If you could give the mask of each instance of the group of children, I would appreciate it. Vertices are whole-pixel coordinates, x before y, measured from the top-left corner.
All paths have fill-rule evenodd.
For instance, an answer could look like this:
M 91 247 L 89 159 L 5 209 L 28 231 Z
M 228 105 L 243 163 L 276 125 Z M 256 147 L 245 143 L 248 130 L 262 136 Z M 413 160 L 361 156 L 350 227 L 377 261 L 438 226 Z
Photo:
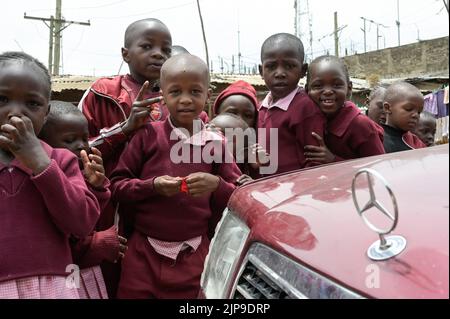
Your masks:
M 305 65 L 303 43 L 291 34 L 275 34 L 262 44 L 260 72 L 270 92 L 259 104 L 254 87 L 243 81 L 236 82 L 220 94 L 213 105 L 214 119 L 210 122 L 204 110 L 211 95 L 208 68 L 202 60 L 182 50 L 174 54 L 169 29 L 158 19 L 146 19 L 134 22 L 126 29 L 122 57 L 129 67 L 130 74 L 97 80 L 83 97 L 78 108 L 69 103 L 50 101 L 51 83 L 47 70 L 39 61 L 24 53 L 5 53 L 0 56 L 0 196 L 1 200 L 0 245 L 0 298 L 196 298 L 200 288 L 200 277 L 215 227 L 235 188 L 262 176 L 260 169 L 277 162 L 275 174 L 318 165 L 425 146 L 412 131 L 429 136 L 428 125 L 418 125 L 424 98 L 414 86 L 400 82 L 371 96 L 379 112 L 372 119 L 364 115 L 350 100 L 352 86 L 346 65 L 339 59 L 330 55 L 318 58 Z M 225 129 L 255 130 L 258 141 L 239 145 L 224 138 Z M 80 266 L 79 285 L 67 285 L 67 265 Z M 188 151 L 188 161 L 176 162 L 174 150 L 181 140 L 182 150 Z M 254 162 L 248 155 L 239 163 L 225 158 L 238 158 L 241 152 L 254 154 Z M 210 155 L 215 161 L 195 158 L 197 153 Z M 299 80 L 307 75 L 306 88 L 298 87 Z M 271 129 L 276 129 L 278 138 L 272 140 Z M 427 145 L 432 145 L 432 138 L 427 138 Z

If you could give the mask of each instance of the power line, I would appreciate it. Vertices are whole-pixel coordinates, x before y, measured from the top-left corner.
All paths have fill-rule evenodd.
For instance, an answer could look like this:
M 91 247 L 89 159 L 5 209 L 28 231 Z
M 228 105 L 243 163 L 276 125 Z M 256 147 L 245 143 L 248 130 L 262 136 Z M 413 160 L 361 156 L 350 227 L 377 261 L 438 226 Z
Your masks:
M 126 18 L 137 17 L 154 13 L 162 11 L 173 10 L 171 9 L 176 9 L 188 6 L 195 4 L 195 1 L 191 1 L 186 3 L 174 6 L 163 8 L 158 9 L 150 11 L 145 12 L 141 12 L 137 14 L 133 14 L 129 15 L 112 17 L 95 17 L 91 19 L 101 19 L 110 20 Z
M 44 18 L 40 17 L 28 16 L 24 13 L 24 19 L 38 20 L 43 21 L 49 29 L 49 50 L 48 65 L 49 71 L 54 75 L 59 75 L 59 71 L 61 54 L 61 47 L 62 31 L 72 24 L 84 25 L 85 26 L 90 26 L 90 21 L 86 22 L 80 22 L 76 21 L 66 20 L 62 18 L 62 0 L 56 0 L 56 10 L 55 17 L 50 15 L 50 18 Z

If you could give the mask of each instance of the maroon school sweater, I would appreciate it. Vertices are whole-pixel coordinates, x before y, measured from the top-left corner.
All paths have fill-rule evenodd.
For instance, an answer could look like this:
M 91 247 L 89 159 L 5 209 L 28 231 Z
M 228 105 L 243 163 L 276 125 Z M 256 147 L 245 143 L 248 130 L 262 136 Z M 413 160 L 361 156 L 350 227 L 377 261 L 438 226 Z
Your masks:
M 305 161 L 304 148 L 307 145 L 312 145 L 319 146 L 317 141 L 312 135 L 312 131 L 323 137 L 324 120 L 316 106 L 303 89 L 299 89 L 296 95 L 289 106 L 288 110 L 285 111 L 277 107 L 273 107 L 269 109 L 261 106 L 258 117 L 258 128 L 265 128 L 266 147 L 267 151 L 272 155 L 272 149 L 275 145 L 270 139 L 270 128 L 278 128 L 278 168 L 275 174 L 287 172 L 316 165 L 315 163 Z M 261 135 L 258 139 L 261 145 Z
M 182 241 L 207 234 L 208 228 L 208 223 L 216 218 L 213 213 L 220 214 L 226 206 L 228 200 L 235 188 L 235 183 L 241 172 L 235 163 L 215 163 L 207 164 L 203 160 L 199 163 L 175 164 L 171 161 L 170 156 L 171 148 L 180 141 L 170 140 L 172 129 L 168 118 L 166 121 L 150 123 L 136 133 L 122 155 L 118 165 L 111 176 L 113 198 L 120 203 L 126 203 L 128 207 L 133 207 L 125 213 L 135 215 L 135 228 L 142 233 L 150 237 L 165 241 Z M 184 177 L 196 172 L 204 172 L 219 176 L 220 180 L 218 189 L 212 195 L 195 198 L 183 193 L 170 197 L 161 196 L 155 191 L 153 183 L 155 178 L 164 175 Z M 203 146 L 197 146 L 187 145 L 192 153 L 195 147 L 203 149 L 213 142 L 209 141 Z M 223 155 L 226 150 L 225 143 L 222 139 L 218 142 Z
M 66 268 L 72 261 L 68 238 L 72 234 L 79 237 L 84 237 L 91 233 L 99 216 L 99 204 L 94 195 L 88 190 L 78 164 L 78 160 L 71 152 L 61 149 L 54 149 L 42 142 L 43 147 L 51 159 L 51 163 L 47 169 L 34 177 L 31 171 L 15 160 L 8 166 L 0 164 L 0 282 L 25 277 L 46 275 L 67 276 Z
M 326 122 L 325 131 L 325 143 L 331 152 L 336 155 L 336 161 L 359 158 L 384 154 L 383 137 L 383 128 L 366 116 L 351 102 L 347 101 L 334 118 Z

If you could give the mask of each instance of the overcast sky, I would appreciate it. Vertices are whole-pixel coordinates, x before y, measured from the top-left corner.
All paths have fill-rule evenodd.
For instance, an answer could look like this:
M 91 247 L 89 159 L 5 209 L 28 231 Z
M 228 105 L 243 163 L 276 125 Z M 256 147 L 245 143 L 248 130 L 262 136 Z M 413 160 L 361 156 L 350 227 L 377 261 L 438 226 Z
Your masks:
M 192 53 L 205 58 L 203 40 L 197 10 L 196 1 L 182 0 L 166 0 L 162 1 L 146 0 L 62 0 L 63 16 L 66 20 L 85 21 L 90 20 L 91 26 L 70 25 L 63 33 L 63 42 L 62 73 L 81 75 L 114 75 L 118 73 L 121 63 L 120 49 L 123 44 L 123 35 L 127 25 L 136 20 L 149 17 L 161 19 L 171 30 L 174 44 L 183 45 Z M 238 55 L 238 25 L 240 30 L 240 42 L 243 64 L 250 67 L 260 62 L 259 55 L 262 42 L 272 34 L 280 32 L 294 33 L 294 0 L 201 0 L 201 3 L 209 49 L 214 71 L 219 71 L 219 56 L 231 67 L 232 55 Z M 312 51 L 314 56 L 322 55 L 328 50 L 334 54 L 334 39 L 329 35 L 333 32 L 334 24 L 333 12 L 338 11 L 338 22 L 340 27 L 346 26 L 340 33 L 341 54 L 364 51 L 363 22 L 360 17 L 370 19 L 387 27 L 380 27 L 380 48 L 397 46 L 397 0 L 309 0 L 310 11 L 312 18 L 313 46 Z M 24 19 L 24 11 L 30 16 L 48 17 L 55 12 L 55 0 L 17 0 L 13 1 L 2 1 L 2 10 L 0 51 L 21 50 L 31 54 L 47 64 L 49 30 L 42 21 Z M 418 37 L 422 40 L 448 36 L 449 25 L 449 17 L 442 0 L 400 0 L 401 44 L 416 42 Z M 376 26 L 367 23 L 367 50 L 376 50 Z M 306 18 L 301 30 L 308 32 Z M 120 73 L 128 72 L 125 64 Z

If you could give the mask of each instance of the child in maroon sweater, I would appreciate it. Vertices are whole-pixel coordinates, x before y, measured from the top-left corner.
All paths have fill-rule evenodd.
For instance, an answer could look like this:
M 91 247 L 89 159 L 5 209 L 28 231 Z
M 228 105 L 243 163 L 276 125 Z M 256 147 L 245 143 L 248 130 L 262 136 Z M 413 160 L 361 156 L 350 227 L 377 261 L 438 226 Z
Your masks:
M 90 149 L 88 142 L 88 123 L 83 114 L 71 103 L 59 101 L 50 101 L 51 108 L 45 124 L 40 133 L 39 137 L 53 147 L 67 149 L 77 156 L 87 184 L 92 193 L 96 196 L 102 210 L 106 207 L 110 199 L 109 180 L 105 177 L 102 157 L 100 151 L 95 148 Z M 81 283 L 79 292 L 81 299 L 107 299 L 107 294 L 105 284 L 99 264 L 104 261 L 115 262 L 124 255 L 126 239 L 118 235 L 118 231 L 115 225 L 106 230 L 98 229 L 86 238 L 72 238 L 72 254 L 74 261 L 81 268 Z
M 310 64 L 307 77 L 307 92 L 316 105 L 316 109 L 320 110 L 320 114 L 313 119 L 319 121 L 321 116 L 325 124 L 323 139 L 316 131 L 312 133 L 320 146 L 308 145 L 305 149 L 305 154 L 307 161 L 324 163 L 384 154 L 383 141 L 383 132 L 381 127 L 362 113 L 352 102 L 348 101 L 351 95 L 352 87 L 347 68 L 342 60 L 333 56 L 323 56 L 316 59 Z
M 299 80 L 306 74 L 307 66 L 304 62 L 304 48 L 300 39 L 290 34 L 283 33 L 273 35 L 264 42 L 261 51 L 261 61 L 260 72 L 266 84 L 270 91 L 259 107 L 258 128 L 258 144 L 265 148 L 270 155 L 270 167 L 260 167 L 261 175 L 268 175 L 287 172 L 318 164 L 311 162 L 307 162 L 304 153 L 304 147 L 309 144 L 314 145 L 318 143 L 310 133 L 315 132 L 321 135 L 323 130 L 323 121 L 316 117 L 317 111 L 313 103 L 304 90 L 298 86 Z M 315 115 L 317 120 L 311 120 Z M 272 134 L 278 132 L 277 136 Z
M 150 121 L 162 120 L 169 112 L 159 103 L 160 99 L 159 85 L 160 71 L 162 64 L 170 57 L 172 41 L 170 32 L 165 24 L 156 19 L 145 19 L 133 22 L 126 28 L 122 53 L 122 58 L 129 68 L 129 74 L 99 79 L 88 89 L 79 104 L 80 109 L 88 120 L 89 129 L 90 145 L 99 149 L 102 153 L 106 174 L 108 178 L 116 165 L 126 145 L 137 130 Z M 102 266 L 110 299 L 115 297 L 120 273 L 120 263 L 112 264 L 105 262 Z M 120 212 L 112 201 L 103 211 L 97 226 L 104 230 L 110 228 L 117 220 L 116 212 Z M 121 218 L 119 223 L 120 233 L 126 237 L 131 230 L 132 221 Z M 152 112 L 152 105 L 156 105 L 159 109 Z
M 388 87 L 385 98 L 384 106 L 387 116 L 387 120 L 386 125 L 383 125 L 384 131 L 384 145 L 386 153 L 390 153 L 415 149 L 427 147 L 412 131 L 416 128 L 420 117 L 420 113 L 423 111 L 424 99 L 420 91 L 414 86 L 405 82 L 396 82 Z
M 47 69 L 38 61 L 25 53 L 17 52 L 8 52 L 0 55 L 0 254 L 0 298 L 79 298 L 76 288 L 66 283 L 67 269 L 72 269 L 72 259 L 69 244 L 69 235 L 84 237 L 91 233 L 99 216 L 99 205 L 97 199 L 87 188 L 78 165 L 78 158 L 66 150 L 54 149 L 36 137 L 43 125 L 49 110 L 49 102 L 51 82 Z
M 126 212 L 135 215 L 135 231 L 129 240 L 129 246 L 122 264 L 122 271 L 118 294 L 118 298 L 196 298 L 200 287 L 200 277 L 209 245 L 208 232 L 211 221 L 217 221 L 235 187 L 235 182 L 241 174 L 231 155 L 227 151 L 222 137 L 203 128 L 197 132 L 194 126 L 203 124 L 197 119 L 209 96 L 209 71 L 202 59 L 186 54 L 181 54 L 169 59 L 161 69 L 161 85 L 164 98 L 171 116 L 162 122 L 157 122 L 147 125 L 135 135 L 124 152 L 116 169 L 112 175 L 112 187 L 113 197 L 120 202 L 132 204 L 133 211 Z

